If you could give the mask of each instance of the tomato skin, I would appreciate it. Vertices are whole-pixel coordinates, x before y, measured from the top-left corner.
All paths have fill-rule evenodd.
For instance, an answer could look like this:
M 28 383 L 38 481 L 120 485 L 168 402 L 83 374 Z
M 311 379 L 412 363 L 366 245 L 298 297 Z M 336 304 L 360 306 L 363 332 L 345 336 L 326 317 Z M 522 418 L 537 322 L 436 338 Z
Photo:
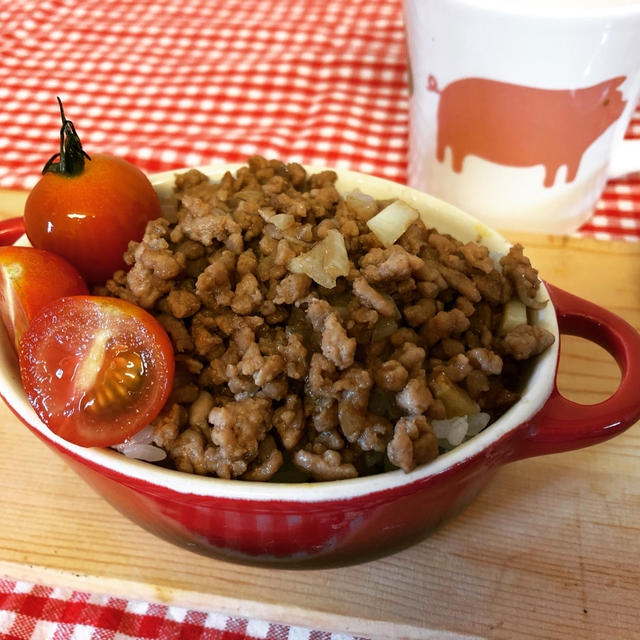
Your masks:
M 24 216 L 26 233 L 33 246 L 59 254 L 72 263 L 89 283 L 104 283 L 116 270 L 126 268 L 123 256 L 129 242 L 141 240 L 148 221 L 160 217 L 161 211 L 158 198 L 148 178 L 137 167 L 123 159 L 109 154 L 94 154 L 77 176 L 51 172 L 45 173 L 31 191 L 25 204 Z
M 0 315 L 10 338 L 17 351 L 21 337 L 33 319 L 45 305 L 61 297 L 72 295 L 88 294 L 88 286 L 76 269 L 62 257 L 47 251 L 30 247 L 4 246 L 0 248 Z
M 157 320 L 143 309 L 123 300 L 97 296 L 69 296 L 50 303 L 34 319 L 21 342 L 19 356 L 20 372 L 26 394 L 38 416 L 56 435 L 81 446 L 108 446 L 120 443 L 146 426 L 158 415 L 167 400 L 172 387 L 175 366 L 172 344 L 167 334 Z M 104 379 L 104 373 L 123 353 L 135 353 L 144 364 L 144 373 L 138 378 L 139 386 L 134 394 L 128 395 L 122 387 L 123 395 L 110 400 L 97 411 L 92 411 L 86 398 L 96 398 Z M 87 385 L 87 370 L 92 381 Z

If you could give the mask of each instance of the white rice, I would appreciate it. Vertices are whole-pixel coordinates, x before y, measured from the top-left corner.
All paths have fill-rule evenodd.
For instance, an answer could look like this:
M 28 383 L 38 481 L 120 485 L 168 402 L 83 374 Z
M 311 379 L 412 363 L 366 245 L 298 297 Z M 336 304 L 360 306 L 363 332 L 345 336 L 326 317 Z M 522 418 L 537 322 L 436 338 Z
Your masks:
M 111 447 L 128 457 L 134 458 L 150 462 L 158 462 L 166 459 L 166 452 L 152 443 L 153 427 L 149 425 L 121 443 Z
M 490 420 L 489 414 L 481 412 L 469 415 L 456 417 L 449 419 L 432 421 L 431 424 L 440 446 L 448 450 L 459 445 L 464 441 L 474 436 L 487 426 Z

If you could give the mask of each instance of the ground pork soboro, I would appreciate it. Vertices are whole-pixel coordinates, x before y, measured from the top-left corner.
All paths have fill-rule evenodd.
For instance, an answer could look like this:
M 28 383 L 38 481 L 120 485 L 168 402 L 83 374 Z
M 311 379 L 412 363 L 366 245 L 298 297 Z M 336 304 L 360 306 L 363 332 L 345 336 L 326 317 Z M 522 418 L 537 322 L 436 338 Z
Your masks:
M 336 174 L 328 170 L 309 176 L 300 165 L 255 156 L 234 175 L 227 173 L 216 185 L 195 169 L 176 176 L 174 193 L 164 208 L 166 217 L 149 223 L 141 243 L 131 243 L 125 257 L 130 270 L 118 272 L 98 292 L 131 300 L 156 315 L 172 339 L 176 355 L 176 378 L 169 402 L 154 424 L 154 442 L 168 453 L 167 464 L 185 472 L 256 481 L 284 478 L 299 480 L 339 480 L 399 468 L 408 472 L 438 456 L 439 446 L 430 422 L 483 411 L 494 420 L 518 399 L 521 362 L 542 352 L 554 341 L 551 333 L 525 323 L 505 333 L 500 331 L 504 303 L 515 298 L 531 309 L 540 308 L 538 276 L 518 244 L 496 264 L 484 245 L 461 242 L 418 221 L 410 225 L 396 243 L 386 248 L 369 229 L 366 222 L 388 204 L 356 191 L 343 197 L 335 188 Z M 317 259 L 330 254 L 319 281 Z

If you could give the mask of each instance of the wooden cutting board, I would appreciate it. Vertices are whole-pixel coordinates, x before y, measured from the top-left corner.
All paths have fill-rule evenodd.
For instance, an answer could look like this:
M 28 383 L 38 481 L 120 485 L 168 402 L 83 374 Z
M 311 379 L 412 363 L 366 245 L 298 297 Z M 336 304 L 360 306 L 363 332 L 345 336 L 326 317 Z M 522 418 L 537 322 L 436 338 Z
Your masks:
M 267 620 L 382 639 L 459 637 L 510 638 L 638 638 L 638 598 L 640 594 L 640 428 L 637 424 L 623 435 L 592 448 L 517 462 L 503 468 L 479 498 L 462 514 L 424 542 L 385 559 L 352 567 L 328 570 L 292 571 L 241 567 L 205 558 L 172 546 L 133 525 L 102 500 L 2 405 L 0 409 L 0 575 L 14 578 Z M 610 309 L 640 328 L 640 245 L 564 237 L 506 234 L 512 241 L 522 241 L 544 279 Z M 616 364 L 602 348 L 574 337 L 563 339 L 559 385 L 564 394 L 587 405 L 605 398 L 615 389 L 620 376 Z M 0 194 L 0 217 L 19 214 L 25 194 Z

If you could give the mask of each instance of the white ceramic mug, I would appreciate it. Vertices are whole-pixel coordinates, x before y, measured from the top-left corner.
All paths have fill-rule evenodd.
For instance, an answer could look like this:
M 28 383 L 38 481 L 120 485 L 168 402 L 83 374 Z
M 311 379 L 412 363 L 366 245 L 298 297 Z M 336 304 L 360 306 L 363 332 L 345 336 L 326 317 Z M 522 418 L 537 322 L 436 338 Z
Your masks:
M 411 78 L 410 126 L 408 184 L 445 200 L 497 228 L 562 233 L 571 233 L 590 217 L 609 177 L 640 169 L 640 140 L 622 140 L 640 95 L 640 0 L 403 0 Z

